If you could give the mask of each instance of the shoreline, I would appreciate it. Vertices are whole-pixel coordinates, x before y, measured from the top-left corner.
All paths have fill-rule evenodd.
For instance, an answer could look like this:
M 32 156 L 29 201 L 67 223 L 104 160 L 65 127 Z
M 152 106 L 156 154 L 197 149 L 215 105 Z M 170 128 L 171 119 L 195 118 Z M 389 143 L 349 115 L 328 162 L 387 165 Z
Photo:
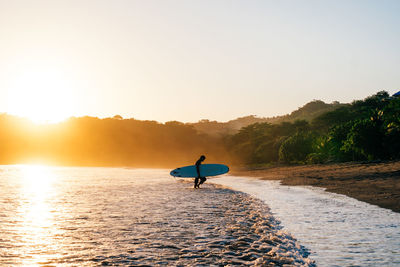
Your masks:
M 232 171 L 231 174 L 235 176 L 245 176 L 256 177 L 265 180 L 280 180 L 282 185 L 296 186 L 297 185 L 323 187 L 326 191 L 341 194 L 384 208 L 400 213 L 400 161 L 391 161 L 393 162 L 373 163 L 342 163 L 294 166 L 284 166 L 268 167 L 260 169 L 245 169 Z

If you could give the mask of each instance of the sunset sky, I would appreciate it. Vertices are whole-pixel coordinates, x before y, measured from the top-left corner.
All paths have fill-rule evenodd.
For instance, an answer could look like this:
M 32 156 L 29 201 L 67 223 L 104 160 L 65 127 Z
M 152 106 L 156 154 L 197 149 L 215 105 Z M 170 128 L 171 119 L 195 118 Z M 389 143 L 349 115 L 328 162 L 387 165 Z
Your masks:
M 400 1 L 378 0 L 356 0 L 238 1 L 182 1 L 141 1 L 103 0 L 83 1 L 0 0 L 0 111 L 27 117 L 40 122 L 55 122 L 71 116 L 87 115 L 105 117 L 117 115 L 144 120 L 196 122 L 201 119 L 224 121 L 251 114 L 264 117 L 288 113 L 314 99 L 345 102 L 363 98 L 380 90 L 386 90 L 391 94 L 400 91 Z

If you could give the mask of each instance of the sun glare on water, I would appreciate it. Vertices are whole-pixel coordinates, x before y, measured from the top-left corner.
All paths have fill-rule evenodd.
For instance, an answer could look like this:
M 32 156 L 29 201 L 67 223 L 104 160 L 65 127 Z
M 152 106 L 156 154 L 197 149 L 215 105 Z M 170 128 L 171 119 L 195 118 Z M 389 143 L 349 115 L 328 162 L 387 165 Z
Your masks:
M 54 178 L 49 167 L 41 165 L 20 165 L 21 175 L 22 194 L 26 200 L 24 207 L 27 209 L 21 214 L 25 214 L 25 218 L 29 225 L 36 229 L 49 224 L 49 210 L 48 199 L 53 195 L 53 188 Z
M 19 228 L 19 236 L 23 236 L 22 244 L 24 244 L 23 250 L 27 254 L 35 256 L 23 260 L 22 265 L 37 265 L 41 262 L 45 262 L 50 255 L 40 253 L 44 248 L 47 250 L 57 246 L 53 241 L 56 229 L 54 223 L 52 210 L 56 208 L 51 204 L 55 196 L 53 185 L 55 181 L 55 177 L 52 173 L 51 168 L 43 165 L 18 165 L 21 173 L 21 205 L 19 208 L 19 212 L 22 216 L 21 228 Z
M 7 109 L 7 113 L 28 118 L 36 123 L 55 123 L 66 119 L 71 116 L 74 109 L 74 97 L 71 85 L 65 75 L 61 71 L 41 69 L 43 70 L 36 70 L 28 71 L 15 78 L 8 90 Z
M 43 165 L 29 164 L 25 165 L 19 165 L 22 175 L 23 180 L 25 187 L 29 192 L 39 196 L 45 195 L 45 193 L 49 191 L 52 183 L 54 181 L 54 177 L 51 171 L 51 167 Z

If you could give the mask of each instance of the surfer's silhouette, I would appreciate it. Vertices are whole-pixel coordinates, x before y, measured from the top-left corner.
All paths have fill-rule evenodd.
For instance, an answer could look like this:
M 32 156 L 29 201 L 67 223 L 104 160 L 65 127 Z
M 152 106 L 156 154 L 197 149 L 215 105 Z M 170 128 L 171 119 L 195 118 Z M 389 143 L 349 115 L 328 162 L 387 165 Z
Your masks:
M 197 175 L 194 181 L 194 188 L 200 188 L 199 186 L 205 182 L 206 180 L 206 178 L 200 176 L 200 166 L 202 163 L 206 158 L 204 155 L 201 155 L 199 159 L 197 160 L 195 164 L 196 166 Z

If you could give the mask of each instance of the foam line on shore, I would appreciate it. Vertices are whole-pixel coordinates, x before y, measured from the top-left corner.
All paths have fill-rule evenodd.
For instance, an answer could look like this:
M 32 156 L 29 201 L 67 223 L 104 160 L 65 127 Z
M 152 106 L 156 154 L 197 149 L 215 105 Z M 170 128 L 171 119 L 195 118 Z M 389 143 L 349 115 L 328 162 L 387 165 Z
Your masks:
M 300 243 L 310 249 L 310 258 L 314 259 L 317 264 L 328 265 L 335 263 L 342 266 L 356 265 L 369 266 L 400 264 L 400 245 L 398 241 L 400 237 L 400 214 L 387 209 L 381 208 L 343 195 L 327 192 L 323 188 L 298 186 L 290 186 L 280 185 L 280 181 L 262 180 L 256 178 L 228 176 L 213 180 L 214 183 L 223 185 L 236 190 L 248 193 L 252 196 L 264 201 L 271 209 L 272 215 L 281 220 L 284 228 L 296 237 Z

